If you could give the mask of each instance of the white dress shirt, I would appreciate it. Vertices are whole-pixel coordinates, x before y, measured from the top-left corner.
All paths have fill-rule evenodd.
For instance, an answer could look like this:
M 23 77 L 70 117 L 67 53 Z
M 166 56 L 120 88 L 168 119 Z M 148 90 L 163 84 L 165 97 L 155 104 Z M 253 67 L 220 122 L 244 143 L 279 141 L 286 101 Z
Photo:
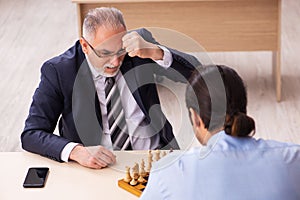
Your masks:
M 120 92 L 121 101 L 125 115 L 125 119 L 127 124 L 129 135 L 130 140 L 132 148 L 136 150 L 148 149 L 152 149 L 156 148 L 159 144 L 159 134 L 152 136 L 152 130 L 150 130 L 150 127 L 145 127 L 141 126 L 145 117 L 144 113 L 142 111 L 135 100 L 127 85 L 122 73 L 118 72 L 115 77 L 116 83 Z M 92 73 L 93 78 L 99 101 L 101 111 L 103 130 L 101 141 L 101 145 L 108 149 L 113 150 L 112 143 L 110 135 L 108 122 L 107 115 L 107 110 L 105 102 L 105 94 L 104 85 L 106 77 L 99 75 L 90 62 L 86 55 L 87 62 Z M 167 69 L 171 65 L 173 61 L 172 55 L 170 51 L 166 48 L 162 46 L 158 45 L 164 52 L 163 60 L 153 60 L 162 67 Z M 69 156 L 73 148 L 79 143 L 69 142 L 64 148 L 61 154 L 61 159 L 66 162 L 68 162 Z M 134 135 L 143 135 L 144 137 L 134 137 Z M 145 137 L 147 135 L 150 137 Z

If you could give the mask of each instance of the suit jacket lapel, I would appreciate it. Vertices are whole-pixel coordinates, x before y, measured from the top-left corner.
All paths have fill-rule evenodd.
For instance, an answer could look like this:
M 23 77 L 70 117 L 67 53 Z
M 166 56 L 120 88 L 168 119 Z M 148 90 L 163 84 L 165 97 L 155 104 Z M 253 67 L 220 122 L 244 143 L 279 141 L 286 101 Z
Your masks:
M 148 113 L 143 104 L 140 94 L 138 80 L 137 82 L 138 77 L 138 73 L 134 67 L 131 59 L 128 59 L 128 55 L 126 55 L 125 60 L 124 58 L 123 64 L 120 69 L 121 72 L 128 86 L 128 87 L 133 95 L 134 98 L 141 109 L 147 118 L 148 118 Z
M 85 146 L 92 146 L 101 144 L 102 125 L 101 113 L 98 99 L 95 87 L 90 70 L 85 59 L 81 65 L 79 69 L 74 83 L 72 99 L 72 108 L 75 127 L 80 138 L 82 142 Z

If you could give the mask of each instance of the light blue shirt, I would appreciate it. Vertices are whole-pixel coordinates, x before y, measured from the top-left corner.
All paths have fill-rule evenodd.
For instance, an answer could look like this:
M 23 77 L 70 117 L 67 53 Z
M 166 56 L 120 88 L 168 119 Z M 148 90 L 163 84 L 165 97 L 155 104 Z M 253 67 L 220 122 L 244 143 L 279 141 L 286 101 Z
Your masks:
M 295 144 L 277 142 L 275 141 L 250 138 L 237 138 L 227 135 L 222 131 L 210 138 L 207 146 L 203 147 L 194 148 L 183 154 L 173 153 L 165 157 L 153 165 L 147 186 L 141 197 L 142 200 L 159 200 L 163 199 L 180 200 L 194 199 L 215 200 L 300 200 L 300 146 Z

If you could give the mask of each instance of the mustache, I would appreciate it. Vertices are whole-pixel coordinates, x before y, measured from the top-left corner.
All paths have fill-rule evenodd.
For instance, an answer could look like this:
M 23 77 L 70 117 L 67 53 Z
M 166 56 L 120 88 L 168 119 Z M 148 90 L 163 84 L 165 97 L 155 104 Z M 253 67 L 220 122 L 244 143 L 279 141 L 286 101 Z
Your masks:
M 102 67 L 107 68 L 118 68 L 122 65 L 122 61 L 118 66 L 115 66 L 111 64 L 106 64 Z

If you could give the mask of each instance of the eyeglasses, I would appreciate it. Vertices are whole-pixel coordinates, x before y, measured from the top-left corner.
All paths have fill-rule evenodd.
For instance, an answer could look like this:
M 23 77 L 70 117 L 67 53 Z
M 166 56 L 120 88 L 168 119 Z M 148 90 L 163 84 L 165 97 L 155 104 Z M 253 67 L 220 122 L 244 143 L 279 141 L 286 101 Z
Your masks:
M 105 52 L 97 52 L 89 42 L 83 37 L 82 37 L 89 46 L 97 56 L 97 57 L 102 58 L 110 58 L 114 56 L 120 57 L 121 56 L 125 54 L 126 54 L 126 50 L 122 48 L 119 51 L 115 53 L 105 50 Z

